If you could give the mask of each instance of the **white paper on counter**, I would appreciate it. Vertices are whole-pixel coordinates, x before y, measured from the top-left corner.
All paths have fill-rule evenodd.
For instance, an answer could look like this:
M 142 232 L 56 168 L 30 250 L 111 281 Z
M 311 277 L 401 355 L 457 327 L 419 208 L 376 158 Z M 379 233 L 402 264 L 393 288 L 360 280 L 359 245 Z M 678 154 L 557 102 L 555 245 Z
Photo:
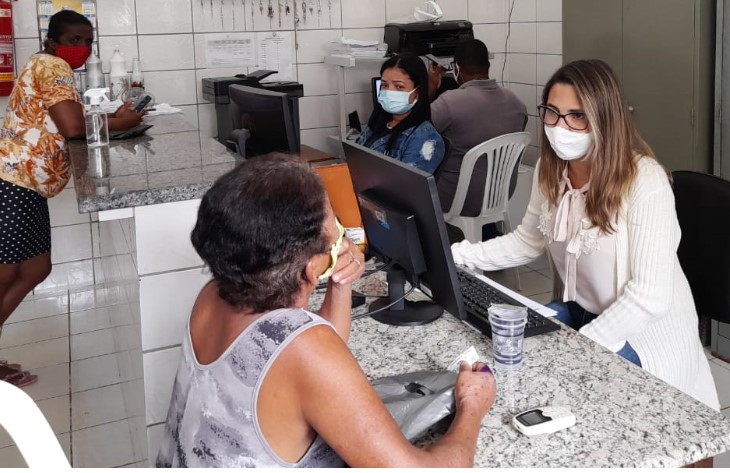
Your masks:
M 472 273 L 478 278 L 500 291 L 538 313 L 546 317 L 554 317 L 557 313 L 557 312 L 538 303 L 488 278 L 482 275 Z
M 170 114 L 181 113 L 182 111 L 181 109 L 173 107 L 166 103 L 162 103 L 156 105 L 147 111 L 147 116 L 153 116 Z

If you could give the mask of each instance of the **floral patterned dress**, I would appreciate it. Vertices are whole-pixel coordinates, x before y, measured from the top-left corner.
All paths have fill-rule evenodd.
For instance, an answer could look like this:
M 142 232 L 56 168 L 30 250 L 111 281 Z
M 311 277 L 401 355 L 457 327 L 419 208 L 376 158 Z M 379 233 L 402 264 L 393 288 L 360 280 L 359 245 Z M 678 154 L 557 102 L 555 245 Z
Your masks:
M 82 103 L 74 84 L 73 72 L 67 62 L 50 54 L 38 53 L 32 56 L 21 72 L 11 94 L 5 119 L 0 134 L 0 264 L 18 264 L 34 257 L 51 251 L 51 232 L 47 199 L 61 192 L 69 180 L 69 159 L 65 149 L 65 140 L 50 115 L 49 108 L 63 101 L 71 101 Z
M 6 115 L 0 135 L 0 156 L 2 163 L 0 170 L 0 178 L 15 185 L 36 191 L 45 198 L 53 197 L 63 189 L 69 180 L 69 159 L 65 149 L 65 140 L 50 115 L 49 109 L 60 102 L 68 100 L 83 103 L 75 87 L 73 72 L 66 61 L 50 54 L 36 53 L 30 59 L 19 75 L 15 86 L 11 94 Z

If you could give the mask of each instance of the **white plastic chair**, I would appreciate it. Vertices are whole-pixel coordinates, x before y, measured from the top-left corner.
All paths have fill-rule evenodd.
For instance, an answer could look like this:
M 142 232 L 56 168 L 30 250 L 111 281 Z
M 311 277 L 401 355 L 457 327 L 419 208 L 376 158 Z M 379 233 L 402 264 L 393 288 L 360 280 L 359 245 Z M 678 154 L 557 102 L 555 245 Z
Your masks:
M 448 212 L 444 214 L 444 221 L 461 229 L 466 239 L 473 243 L 481 241 L 483 225 L 490 223 L 503 222 L 503 230 L 505 234 L 512 230 L 508 213 L 509 189 L 510 181 L 514 168 L 518 165 L 531 138 L 529 132 L 518 132 L 499 136 L 484 142 L 470 149 L 463 158 L 454 199 Z M 487 159 L 487 169 L 483 204 L 479 215 L 472 217 L 461 216 L 475 165 L 479 159 Z M 514 273 L 517 289 L 521 290 L 519 271 L 515 266 Z
M 12 438 L 29 468 L 40 468 L 50 471 L 62 468 L 71 468 L 67 458 L 57 438 L 45 417 L 36 404 L 23 390 L 7 382 L 0 381 L 0 424 Z

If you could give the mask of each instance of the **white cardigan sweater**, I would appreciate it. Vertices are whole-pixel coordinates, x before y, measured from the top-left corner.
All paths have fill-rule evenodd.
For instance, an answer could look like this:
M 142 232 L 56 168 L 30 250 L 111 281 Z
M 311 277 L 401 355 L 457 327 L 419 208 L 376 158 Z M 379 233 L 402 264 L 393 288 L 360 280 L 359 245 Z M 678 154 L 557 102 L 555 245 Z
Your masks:
M 691 291 L 676 254 L 681 235 L 676 215 L 673 192 L 663 168 L 654 159 L 643 157 L 638 162 L 638 173 L 616 226 L 616 275 L 605 275 L 616 280 L 618 298 L 592 322 L 579 329 L 581 333 L 614 352 L 619 351 L 627 340 L 638 354 L 644 369 L 709 406 L 719 411 L 719 401 L 709 365 L 699 339 L 698 320 Z M 530 263 L 546 250 L 547 239 L 539 229 L 541 219 L 551 210 L 538 185 L 539 162 L 534 175 L 531 199 L 521 225 L 513 233 L 485 242 L 471 244 L 467 240 L 451 245 L 455 262 L 488 271 Z

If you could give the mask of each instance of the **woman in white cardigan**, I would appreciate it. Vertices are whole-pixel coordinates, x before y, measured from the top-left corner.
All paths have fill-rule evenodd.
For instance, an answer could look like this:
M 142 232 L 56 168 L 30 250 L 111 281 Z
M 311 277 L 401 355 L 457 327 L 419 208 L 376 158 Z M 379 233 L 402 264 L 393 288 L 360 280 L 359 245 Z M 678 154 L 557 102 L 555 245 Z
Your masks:
M 690 288 L 677 259 L 676 251 L 681 237 L 668 172 L 654 159 L 652 151 L 636 131 L 617 80 L 608 65 L 598 60 L 581 60 L 564 65 L 552 77 L 545 87 L 539 112 L 543 123 L 541 158 L 536 169 L 529 206 L 521 224 L 514 232 L 499 238 L 475 244 L 463 241 L 452 246 L 455 263 L 490 271 L 525 264 L 537 258 L 547 249 L 564 286 L 563 299 L 549 305 L 558 311 L 558 318 L 581 333 L 711 407 L 719 410 L 719 402 L 709 366 L 699 339 L 697 316 Z

